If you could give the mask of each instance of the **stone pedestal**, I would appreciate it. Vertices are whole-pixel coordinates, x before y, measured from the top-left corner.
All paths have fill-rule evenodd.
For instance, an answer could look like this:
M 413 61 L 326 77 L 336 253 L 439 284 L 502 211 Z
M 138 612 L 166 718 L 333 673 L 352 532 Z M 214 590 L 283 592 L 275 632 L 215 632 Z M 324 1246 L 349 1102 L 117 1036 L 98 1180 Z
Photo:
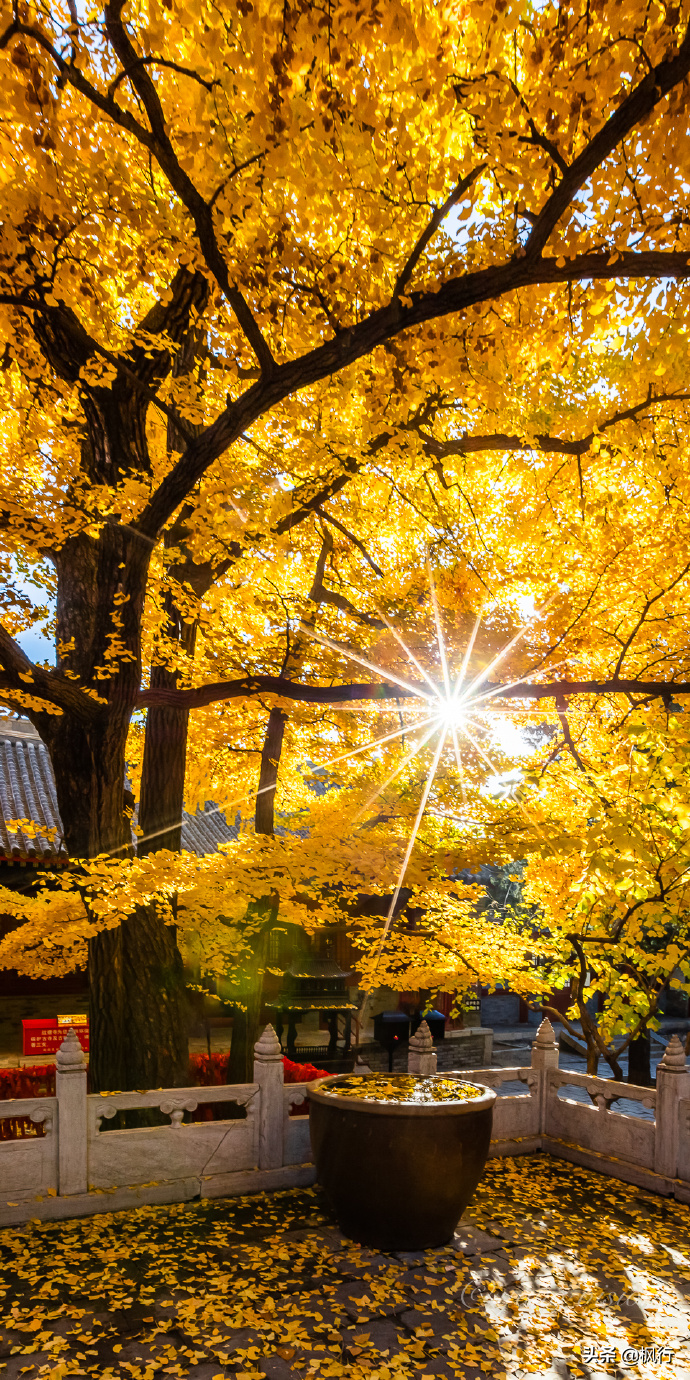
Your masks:
M 532 1068 L 558 1068 L 559 1062 L 559 1049 L 551 1022 L 548 1018 L 543 1018 L 532 1046 L 531 1063 Z

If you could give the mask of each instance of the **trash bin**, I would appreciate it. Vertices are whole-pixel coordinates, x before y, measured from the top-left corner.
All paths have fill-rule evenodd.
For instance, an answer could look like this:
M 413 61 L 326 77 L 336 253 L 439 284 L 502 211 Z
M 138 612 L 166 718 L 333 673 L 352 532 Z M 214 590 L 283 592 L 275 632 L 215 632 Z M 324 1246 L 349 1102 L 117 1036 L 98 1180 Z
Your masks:
M 403 1011 L 378 1013 L 374 1018 L 374 1038 L 388 1051 L 388 1066 L 389 1072 L 393 1072 L 393 1056 L 396 1044 L 409 1039 L 410 1031 L 410 1019 Z
M 433 1041 L 437 1042 L 444 1039 L 446 1019 L 445 1015 L 434 1009 L 426 1012 L 423 1015 L 420 1011 L 415 1012 L 412 1018 L 412 1033 L 415 1032 L 423 1020 L 427 1022 Z

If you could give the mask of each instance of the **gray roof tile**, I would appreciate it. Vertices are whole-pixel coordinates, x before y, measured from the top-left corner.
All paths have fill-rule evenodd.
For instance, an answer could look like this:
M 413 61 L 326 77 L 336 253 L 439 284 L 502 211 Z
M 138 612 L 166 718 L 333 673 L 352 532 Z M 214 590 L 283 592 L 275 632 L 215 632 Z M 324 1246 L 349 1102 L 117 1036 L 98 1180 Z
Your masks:
M 62 840 L 63 830 L 58 807 L 53 771 L 48 751 L 28 719 L 0 718 L 0 861 L 67 860 L 67 855 Z M 228 825 L 223 812 L 208 802 L 204 810 L 197 809 L 195 813 L 183 812 L 182 827 L 182 848 L 201 856 L 216 851 L 219 845 L 237 839 L 238 825 Z M 31 821 L 36 827 L 35 837 L 20 828 L 11 832 L 7 824 L 22 820 Z

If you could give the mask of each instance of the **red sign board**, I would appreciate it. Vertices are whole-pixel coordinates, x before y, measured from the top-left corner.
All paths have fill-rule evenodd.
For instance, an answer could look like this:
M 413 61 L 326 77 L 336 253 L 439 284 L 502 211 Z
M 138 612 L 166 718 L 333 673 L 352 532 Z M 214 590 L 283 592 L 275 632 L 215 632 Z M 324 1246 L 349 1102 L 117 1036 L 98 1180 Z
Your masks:
M 44 1054 L 53 1054 L 57 1052 L 69 1029 L 69 1024 L 63 1023 L 64 1018 L 57 1017 L 44 1019 L 31 1019 L 22 1021 L 23 1035 L 23 1055 Z M 81 1016 L 74 1019 L 74 1028 L 82 1048 L 85 1052 L 89 1052 L 89 1031 L 87 1018 Z

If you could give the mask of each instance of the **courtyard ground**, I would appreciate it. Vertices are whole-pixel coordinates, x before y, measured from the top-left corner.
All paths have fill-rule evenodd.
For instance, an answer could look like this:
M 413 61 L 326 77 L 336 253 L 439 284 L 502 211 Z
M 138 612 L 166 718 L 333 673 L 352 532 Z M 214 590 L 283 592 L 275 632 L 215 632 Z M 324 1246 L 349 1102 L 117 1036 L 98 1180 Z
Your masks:
M 141 1209 L 58 1223 L 33 1224 L 0 1232 L 0 1380 L 85 1375 L 150 1380 L 155 1376 L 187 1376 L 200 1380 L 266 1376 L 270 1380 L 341 1376 L 362 1380 L 419 1380 L 423 1377 L 550 1377 L 654 1376 L 661 1380 L 690 1380 L 690 1208 L 541 1155 L 491 1162 L 451 1245 L 420 1253 L 380 1254 L 355 1245 L 340 1234 L 318 1189 Z

